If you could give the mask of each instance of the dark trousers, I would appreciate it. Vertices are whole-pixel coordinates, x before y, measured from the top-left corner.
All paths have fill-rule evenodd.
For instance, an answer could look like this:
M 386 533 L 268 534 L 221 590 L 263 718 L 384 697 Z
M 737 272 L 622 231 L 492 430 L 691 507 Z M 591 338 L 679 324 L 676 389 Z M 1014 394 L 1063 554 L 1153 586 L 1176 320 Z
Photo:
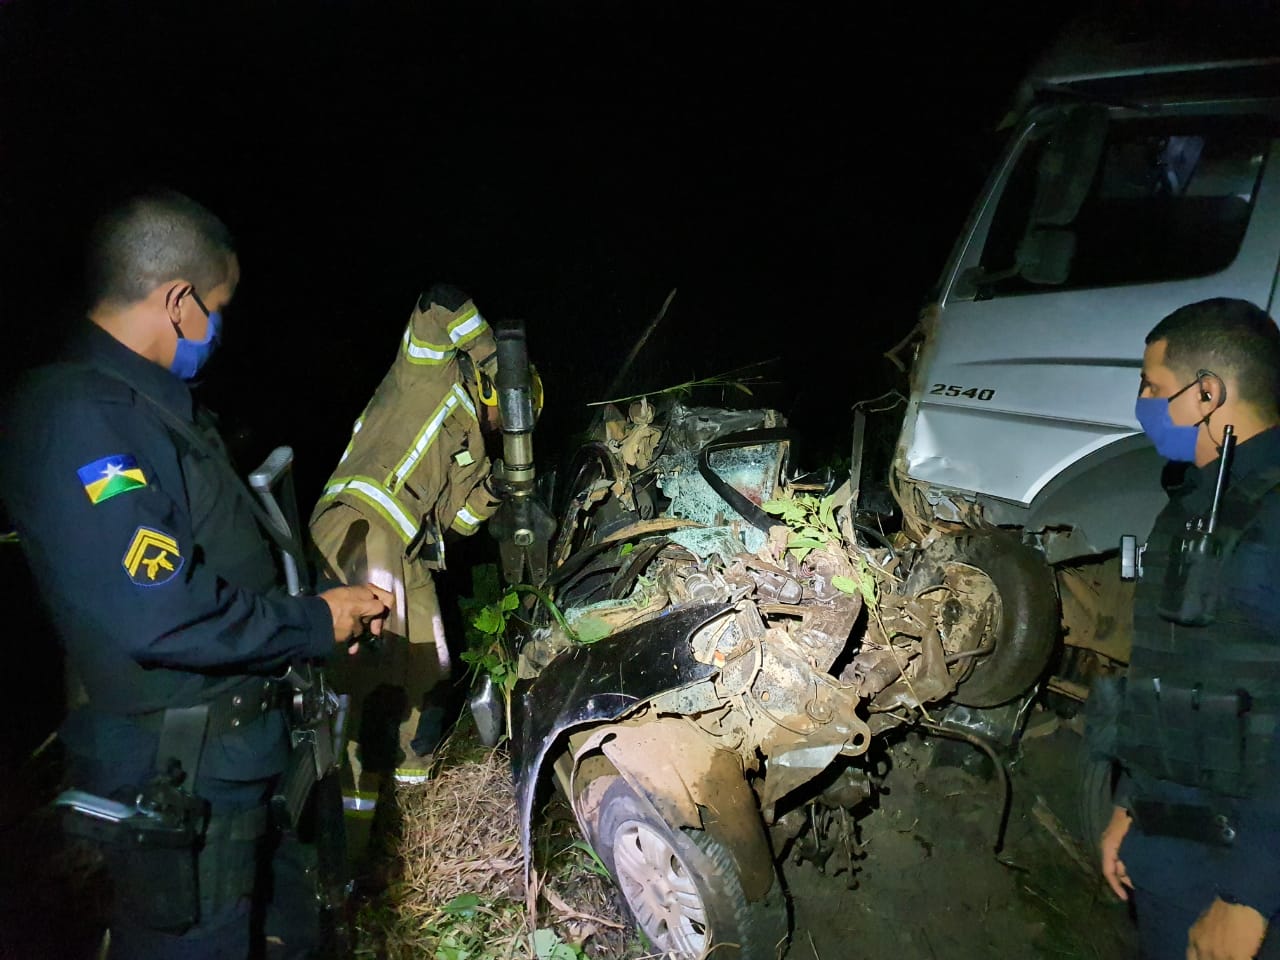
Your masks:
M 128 915 L 118 914 L 112 918 L 110 960 L 303 960 L 317 956 L 320 938 L 316 891 L 314 846 L 300 842 L 295 835 L 274 833 L 260 843 L 258 879 L 253 894 L 218 910 L 203 912 L 199 922 L 180 936 L 139 927 Z
M 1140 957 L 1144 960 L 1185 960 L 1190 929 L 1216 899 L 1224 875 L 1220 863 L 1222 855 L 1218 847 L 1175 838 L 1146 836 L 1135 826 L 1126 837 L 1119 854 L 1135 886 L 1134 906 L 1139 932 Z M 1257 960 L 1280 960 L 1280 933 L 1273 932 L 1263 944 Z

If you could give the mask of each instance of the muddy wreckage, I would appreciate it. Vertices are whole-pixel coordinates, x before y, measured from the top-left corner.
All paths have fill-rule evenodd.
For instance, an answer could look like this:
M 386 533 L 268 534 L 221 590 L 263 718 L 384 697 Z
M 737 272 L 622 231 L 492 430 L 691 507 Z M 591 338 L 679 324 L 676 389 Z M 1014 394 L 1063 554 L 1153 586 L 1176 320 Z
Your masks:
M 625 410 L 610 406 L 571 468 L 543 589 L 554 605 L 531 599 L 508 623 L 521 677 L 510 696 L 511 750 L 525 850 L 540 786 L 551 778 L 569 800 L 582 832 L 614 876 L 636 921 L 659 951 L 683 958 L 701 957 L 713 946 L 751 957 L 772 957 L 786 934 L 786 913 L 775 864 L 799 834 L 820 835 L 813 818 L 845 817 L 873 794 L 872 738 L 907 724 L 923 724 L 982 743 L 965 725 L 980 713 L 966 708 L 1000 705 L 1020 717 L 1056 637 L 1058 609 L 1052 576 L 1029 547 L 1000 530 L 914 542 L 902 535 L 891 541 L 855 508 L 853 487 L 787 480 L 790 439 L 784 420 L 774 411 L 654 405 L 642 398 Z M 946 719 L 928 705 L 959 704 Z

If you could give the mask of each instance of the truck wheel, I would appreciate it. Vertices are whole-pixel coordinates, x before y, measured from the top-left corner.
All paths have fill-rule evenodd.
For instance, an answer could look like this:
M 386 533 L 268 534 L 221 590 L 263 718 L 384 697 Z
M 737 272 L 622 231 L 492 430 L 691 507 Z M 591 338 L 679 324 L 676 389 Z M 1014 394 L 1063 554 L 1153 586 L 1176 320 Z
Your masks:
M 1081 765 L 1080 792 L 1078 798 L 1078 809 L 1083 842 L 1090 854 L 1093 864 L 1101 869 L 1101 856 L 1099 842 L 1103 832 L 1110 822 L 1115 806 L 1115 790 L 1120 771 L 1117 764 L 1110 759 L 1093 757 L 1084 754 Z
M 969 659 L 956 659 L 950 669 L 959 679 L 953 699 L 962 704 L 978 708 L 1000 705 L 1025 692 L 1038 678 L 1050 660 L 1060 630 L 1055 576 L 1039 554 L 1005 531 L 988 531 L 978 534 L 941 538 L 928 548 L 908 579 L 908 590 L 917 596 L 944 589 L 951 595 L 938 604 L 945 650 L 952 656 L 987 649 Z
M 701 960 L 714 946 L 714 956 L 744 960 L 773 960 L 786 933 L 785 902 L 777 879 L 765 899 L 754 904 L 746 901 L 735 862 L 723 845 L 703 830 L 674 828 L 656 816 L 647 804 L 641 802 L 624 779 L 618 776 L 605 792 L 599 806 L 595 832 L 597 853 L 616 881 L 630 914 L 652 943 L 654 952 L 682 960 Z

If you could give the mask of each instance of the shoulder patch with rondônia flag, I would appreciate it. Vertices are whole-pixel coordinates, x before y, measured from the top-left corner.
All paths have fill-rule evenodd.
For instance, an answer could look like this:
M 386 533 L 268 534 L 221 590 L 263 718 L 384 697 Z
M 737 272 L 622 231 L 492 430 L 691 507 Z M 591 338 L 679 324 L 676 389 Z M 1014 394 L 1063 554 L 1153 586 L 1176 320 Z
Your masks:
M 146 478 L 133 455 L 121 454 L 98 459 L 78 469 L 77 475 L 92 504 L 96 505 L 120 494 L 147 486 Z
M 182 567 L 184 560 L 180 553 L 176 539 L 162 532 L 145 526 L 138 526 L 122 559 L 122 565 L 132 582 L 141 586 L 159 586 L 174 578 Z

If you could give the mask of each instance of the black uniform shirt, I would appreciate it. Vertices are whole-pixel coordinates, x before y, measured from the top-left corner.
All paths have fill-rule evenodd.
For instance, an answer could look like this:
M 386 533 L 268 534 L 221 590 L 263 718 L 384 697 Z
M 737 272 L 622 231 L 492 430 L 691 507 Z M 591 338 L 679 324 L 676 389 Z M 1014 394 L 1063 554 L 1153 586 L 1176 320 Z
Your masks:
M 327 656 L 334 648 L 332 619 L 326 602 L 316 597 L 292 598 L 277 587 L 271 544 L 259 529 L 231 471 L 177 436 L 157 405 L 210 435 L 210 419 L 196 408 L 188 386 L 165 369 L 134 353 L 92 323 L 83 325 L 67 361 L 36 371 L 16 392 L 0 464 L 4 494 L 42 596 L 66 649 L 70 667 L 89 698 L 64 724 L 63 735 L 73 753 L 90 759 L 93 773 L 78 785 L 109 793 L 145 780 L 155 764 L 156 710 L 202 702 L 249 676 L 277 673 L 292 658 Z M 250 782 L 280 772 L 286 752 L 283 717 L 275 710 L 235 734 L 209 739 L 201 765 L 202 779 Z
M 1273 774 L 1248 801 L 1227 801 L 1199 788 L 1170 782 L 1132 766 L 1118 787 L 1117 803 L 1127 807 L 1134 798 L 1198 806 L 1225 807 L 1231 810 L 1238 829 L 1234 847 L 1208 851 L 1203 867 L 1215 876 L 1220 893 L 1252 906 L 1267 916 L 1280 907 L 1280 782 Z M 1280 491 L 1273 490 L 1259 501 L 1256 516 L 1225 565 L 1219 615 L 1231 610 L 1233 619 L 1280 644 Z M 1201 468 L 1189 467 L 1182 483 L 1169 490 L 1170 503 L 1164 510 L 1176 513 L 1180 524 L 1183 518 L 1208 515 L 1218 472 L 1218 460 Z M 1280 428 L 1272 428 L 1237 446 L 1230 470 L 1231 483 L 1236 486 L 1251 476 L 1280 465 Z M 1280 735 L 1272 743 L 1269 770 L 1280 771 Z M 1168 549 L 1168 544 L 1151 542 L 1147 550 Z M 1202 652 L 1207 659 L 1216 655 L 1211 646 Z

